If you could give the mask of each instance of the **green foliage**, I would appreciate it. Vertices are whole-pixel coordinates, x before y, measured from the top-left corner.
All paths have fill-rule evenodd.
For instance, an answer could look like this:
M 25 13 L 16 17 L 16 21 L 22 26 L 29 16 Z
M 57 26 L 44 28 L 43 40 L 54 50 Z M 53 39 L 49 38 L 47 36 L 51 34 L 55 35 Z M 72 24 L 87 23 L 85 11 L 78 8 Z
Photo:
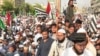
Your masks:
M 44 10 L 46 10 L 40 5 L 42 4 L 35 3 L 37 4 L 33 5 L 34 8 L 38 8 Z
M 0 7 L 5 11 L 12 11 L 14 8 L 13 3 L 8 0 L 4 0 L 3 5 Z
M 11 0 L 4 0 L 3 5 L 1 5 L 1 7 L 2 11 L 6 11 L 4 12 L 9 11 L 14 11 L 14 12 L 16 15 L 21 14 L 28 14 L 35 15 L 36 14 L 35 9 L 36 8 L 38 8 L 43 10 L 45 9 L 41 6 L 42 5 L 37 3 L 34 5 L 30 5 L 32 4 L 25 3 L 20 6 L 16 7 L 14 7 L 14 2 L 11 2 L 14 0 L 9 1 Z
M 19 14 L 19 8 L 14 8 L 14 11 L 16 15 Z

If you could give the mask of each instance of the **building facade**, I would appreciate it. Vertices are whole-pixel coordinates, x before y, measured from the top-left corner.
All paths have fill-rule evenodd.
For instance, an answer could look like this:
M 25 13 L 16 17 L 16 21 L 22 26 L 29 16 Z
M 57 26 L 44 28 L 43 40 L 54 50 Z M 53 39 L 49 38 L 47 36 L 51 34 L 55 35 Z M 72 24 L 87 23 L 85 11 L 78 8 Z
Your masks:
M 91 6 L 93 13 L 100 13 L 100 0 L 91 0 Z
M 25 3 L 25 0 L 15 0 L 15 7 L 18 7 Z
M 3 0 L 0 0 L 0 5 L 4 4 L 3 3 Z

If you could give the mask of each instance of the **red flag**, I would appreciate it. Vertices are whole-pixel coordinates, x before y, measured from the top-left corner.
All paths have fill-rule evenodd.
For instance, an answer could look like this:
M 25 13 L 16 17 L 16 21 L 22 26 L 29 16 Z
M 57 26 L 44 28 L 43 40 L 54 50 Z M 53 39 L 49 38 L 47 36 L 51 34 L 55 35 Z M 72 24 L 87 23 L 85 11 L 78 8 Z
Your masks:
M 10 26 L 11 20 L 11 16 L 9 12 L 7 12 L 6 17 L 7 17 L 7 21 L 6 22 L 8 26 Z
M 46 13 L 49 14 L 51 9 L 49 1 L 46 9 Z

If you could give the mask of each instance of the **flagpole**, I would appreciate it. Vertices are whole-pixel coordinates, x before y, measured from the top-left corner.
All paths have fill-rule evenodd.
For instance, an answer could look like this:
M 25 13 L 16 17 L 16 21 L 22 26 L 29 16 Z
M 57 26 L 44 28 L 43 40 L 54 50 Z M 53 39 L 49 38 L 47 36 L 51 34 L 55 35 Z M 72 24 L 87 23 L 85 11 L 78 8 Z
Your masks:
M 61 0 L 57 0 L 55 1 L 56 7 L 56 19 L 57 29 L 58 27 L 58 19 L 60 15 L 61 9 Z
M 59 15 L 61 11 L 61 0 L 57 0 L 55 1 L 56 5 L 56 10 L 57 8 Z

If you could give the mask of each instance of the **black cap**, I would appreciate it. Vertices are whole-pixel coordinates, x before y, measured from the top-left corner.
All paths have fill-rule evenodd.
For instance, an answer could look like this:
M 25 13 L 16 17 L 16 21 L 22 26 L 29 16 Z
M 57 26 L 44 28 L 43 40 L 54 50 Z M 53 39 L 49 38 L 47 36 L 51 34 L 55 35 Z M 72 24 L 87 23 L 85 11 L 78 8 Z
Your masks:
M 68 22 L 70 21 L 67 19 L 65 19 L 65 23 Z
M 74 42 L 82 42 L 86 40 L 86 34 L 84 33 L 73 33 L 73 35 L 72 33 L 70 37 L 69 35 L 70 40 Z
M 82 24 L 82 21 L 79 19 L 77 19 L 75 23 Z
M 35 37 L 32 35 L 27 35 L 27 37 L 31 38 Z
M 100 39 L 100 35 L 99 34 L 98 39 Z

